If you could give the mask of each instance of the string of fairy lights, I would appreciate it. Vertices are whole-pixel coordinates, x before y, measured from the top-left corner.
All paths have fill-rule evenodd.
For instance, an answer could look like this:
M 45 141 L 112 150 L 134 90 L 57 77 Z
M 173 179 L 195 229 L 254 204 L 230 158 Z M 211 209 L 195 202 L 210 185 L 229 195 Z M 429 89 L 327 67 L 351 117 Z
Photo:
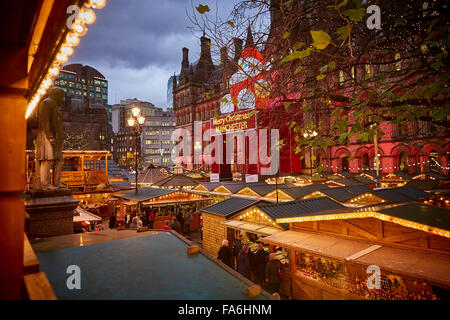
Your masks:
M 432 162 L 429 160 L 423 160 L 425 161 L 420 161 L 416 163 L 413 163 L 407 164 L 408 167 L 412 167 L 430 164 Z M 353 167 L 348 167 L 348 169 L 354 171 L 358 170 L 363 171 L 372 171 L 376 169 L 374 168 Z M 437 165 L 440 169 L 445 170 L 450 170 L 450 166 L 442 166 L 436 159 L 432 158 L 430 158 L 436 166 Z M 395 166 L 391 166 L 381 167 L 380 165 L 380 170 L 392 170 L 401 169 L 401 167 L 399 166 L 393 165 Z M 341 169 L 341 166 L 336 166 L 324 164 L 323 166 L 328 169 Z
M 54 60 L 50 65 L 47 72 L 35 93 L 28 103 L 25 117 L 28 118 L 32 113 L 40 101 L 47 91 L 52 85 L 55 79 L 58 75 L 63 66 L 69 59 L 69 58 L 73 53 L 75 48 L 80 42 L 80 37 L 84 36 L 87 32 L 87 25 L 94 23 L 96 19 L 96 15 L 93 9 L 102 9 L 106 4 L 106 0 L 89 0 L 82 7 L 70 27 L 65 39 L 56 55 Z

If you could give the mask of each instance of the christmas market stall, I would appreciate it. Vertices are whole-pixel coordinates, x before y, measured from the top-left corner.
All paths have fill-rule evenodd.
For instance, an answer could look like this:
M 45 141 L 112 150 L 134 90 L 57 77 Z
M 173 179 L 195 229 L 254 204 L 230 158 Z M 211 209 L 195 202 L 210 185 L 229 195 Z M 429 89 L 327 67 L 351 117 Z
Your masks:
M 448 295 L 450 287 L 450 210 L 417 203 L 382 205 L 355 209 L 345 208 L 308 213 L 304 212 L 294 217 L 276 219 L 276 223 L 289 223 L 289 230 L 260 239 L 265 243 L 280 246 L 289 252 L 290 261 L 291 295 L 294 299 L 385 299 L 389 300 L 438 299 Z
M 413 187 L 407 186 L 402 187 L 386 189 L 374 190 L 373 194 L 383 199 L 387 203 L 401 203 L 415 201 L 420 201 L 428 198 L 433 195 Z
M 393 173 L 389 173 L 385 175 L 380 179 L 379 180 L 379 186 L 383 188 L 399 187 L 404 186 L 407 182 L 411 180 L 412 177 L 408 174 L 404 172 L 397 172 Z
M 191 230 L 198 230 L 200 226 L 199 210 L 211 203 L 212 199 L 209 197 L 181 190 L 157 188 L 140 188 L 137 194 L 134 190 L 114 193 L 112 197 L 119 199 L 120 211 L 119 217 L 121 218 L 128 213 L 140 214 L 148 210 L 151 210 L 157 213 L 155 217 L 153 228 L 157 229 L 161 228 L 166 220 L 171 221 L 179 213 L 184 214 L 190 211 L 193 215 L 193 220 L 191 223 Z

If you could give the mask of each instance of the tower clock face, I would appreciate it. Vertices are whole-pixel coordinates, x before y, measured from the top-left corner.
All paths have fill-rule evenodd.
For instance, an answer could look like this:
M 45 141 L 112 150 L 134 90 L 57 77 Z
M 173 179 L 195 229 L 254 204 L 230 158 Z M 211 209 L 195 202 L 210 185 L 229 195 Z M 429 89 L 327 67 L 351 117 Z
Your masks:
M 230 94 L 226 94 L 220 103 L 220 110 L 222 114 L 225 114 L 234 112 L 234 105 L 231 101 L 231 96 Z

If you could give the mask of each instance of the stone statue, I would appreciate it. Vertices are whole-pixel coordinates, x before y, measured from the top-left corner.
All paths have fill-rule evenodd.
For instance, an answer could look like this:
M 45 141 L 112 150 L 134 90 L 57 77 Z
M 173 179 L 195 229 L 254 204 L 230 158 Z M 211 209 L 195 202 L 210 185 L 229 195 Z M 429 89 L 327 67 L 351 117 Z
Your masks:
M 63 161 L 62 154 L 62 117 L 58 105 L 61 105 L 64 94 L 64 90 L 54 87 L 48 90 L 47 97 L 40 102 L 38 108 L 38 127 L 37 136 L 35 143 L 36 154 L 35 159 L 36 163 L 35 178 L 33 185 L 33 190 L 55 190 L 63 187 L 60 182 Z M 52 170 L 52 181 L 50 178 L 50 170 Z

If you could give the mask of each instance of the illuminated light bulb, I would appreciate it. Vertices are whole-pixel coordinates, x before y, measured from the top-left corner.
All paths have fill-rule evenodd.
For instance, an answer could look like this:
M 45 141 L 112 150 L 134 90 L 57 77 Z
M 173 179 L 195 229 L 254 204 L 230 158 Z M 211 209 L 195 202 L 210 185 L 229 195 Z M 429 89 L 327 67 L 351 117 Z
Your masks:
M 88 30 L 88 28 L 87 27 L 79 23 L 75 24 L 74 23 L 73 28 L 74 32 L 80 37 L 85 36 Z
M 51 67 L 53 68 L 50 68 L 48 72 L 49 72 L 49 74 L 53 76 L 57 76 L 58 75 L 60 70 L 58 69 L 60 68 L 55 67 Z
M 94 11 L 91 9 L 86 8 L 82 8 L 80 13 L 80 17 L 84 23 L 89 24 L 90 24 L 94 23 L 96 19 L 96 15 Z
M 72 48 L 69 46 L 63 46 L 62 48 L 61 46 L 60 53 L 67 55 L 68 56 L 69 56 L 73 54 L 73 48 Z
M 68 35 L 66 39 L 66 44 L 72 47 L 74 47 L 78 45 L 80 41 L 79 37 L 75 34 L 72 33 Z
M 67 55 L 60 53 L 56 56 L 56 60 L 60 63 L 63 64 L 68 61 L 68 59 Z

